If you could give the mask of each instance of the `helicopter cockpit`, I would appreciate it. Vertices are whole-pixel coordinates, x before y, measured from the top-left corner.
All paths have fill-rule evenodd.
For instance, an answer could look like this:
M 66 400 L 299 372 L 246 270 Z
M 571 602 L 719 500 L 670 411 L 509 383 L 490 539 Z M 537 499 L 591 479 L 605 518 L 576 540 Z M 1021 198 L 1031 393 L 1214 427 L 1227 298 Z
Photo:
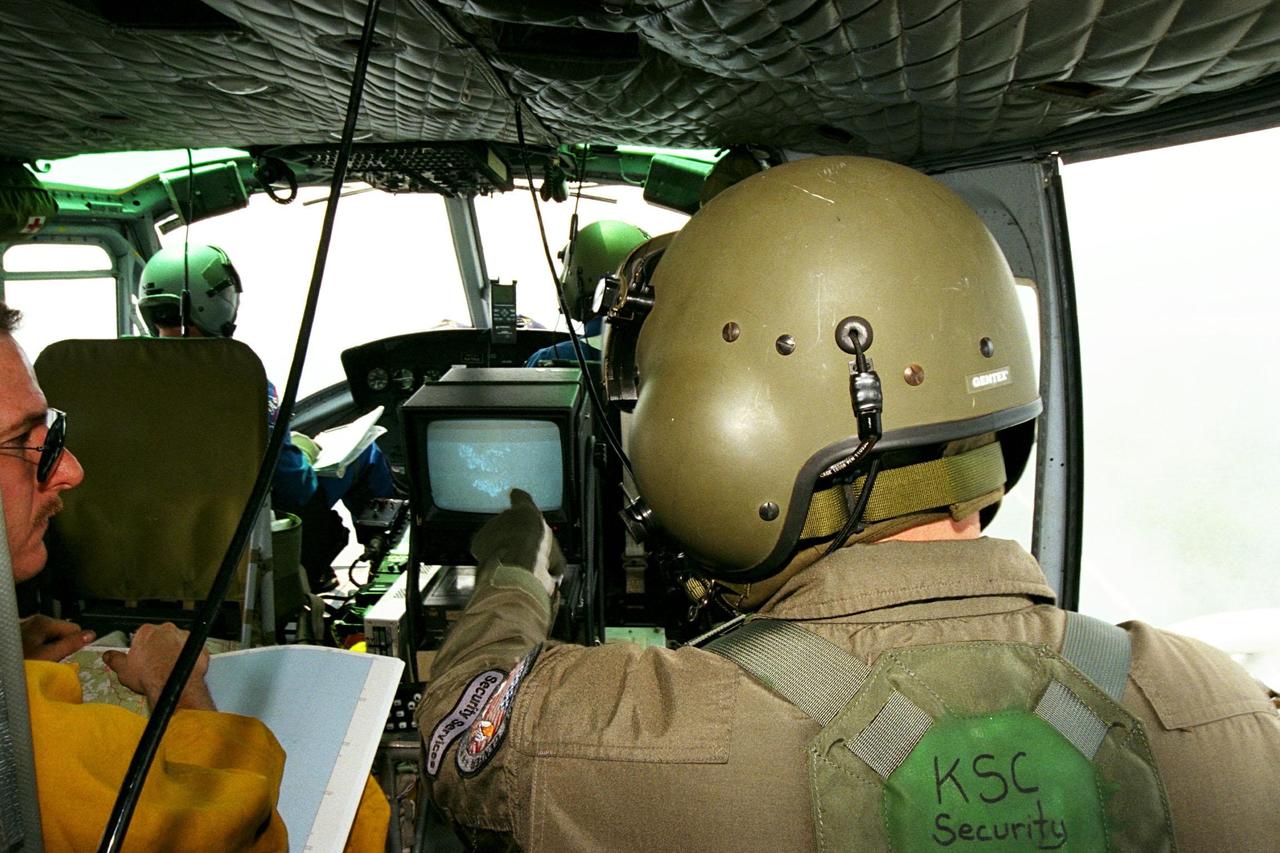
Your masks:
M 1180 3 L 1108 3 L 1068 10 L 1046 3 L 816 3 L 660 4 L 376 3 L 214 0 L 157 6 L 57 0 L 44 5 L 0 1 L 0 46 L 13 61 L 0 138 L 0 297 L 25 315 L 16 334 L 55 408 L 83 393 L 111 417 L 67 411 L 72 447 L 96 430 L 102 451 L 88 471 L 118 468 L 87 519 L 107 531 L 113 508 L 143 529 L 139 548 L 99 547 L 123 566 L 95 589 L 109 603 L 96 606 L 58 581 L 73 549 L 76 492 L 52 527 L 49 572 L 18 589 L 19 605 L 107 630 L 152 619 L 153 588 L 133 584 L 134 554 L 188 547 L 203 558 L 163 616 L 193 630 L 113 813 L 102 849 L 118 849 L 160 735 L 209 632 L 238 645 L 325 646 L 398 662 L 366 756 L 393 804 L 390 850 L 439 831 L 439 816 L 404 793 L 422 768 L 413 712 L 434 658 L 476 586 L 470 540 L 518 488 L 531 494 L 567 558 L 553 640 L 675 648 L 721 628 L 738 614 L 692 556 L 665 539 L 640 498 L 629 462 L 636 342 L 665 250 L 718 193 L 760 172 L 828 153 L 883 158 L 922 170 L 973 208 L 1008 263 L 1031 340 L 1042 409 L 1022 486 L 1005 497 L 984 535 L 1018 541 L 1035 556 L 1062 607 L 1178 628 L 1224 646 L 1259 679 L 1280 679 L 1274 544 L 1264 531 L 1274 465 L 1264 452 L 1274 396 L 1256 392 L 1271 333 L 1259 285 L 1274 277 L 1265 228 L 1277 189 L 1267 164 L 1280 122 L 1280 18 L 1274 1 L 1213 13 Z M 239 309 L 231 341 L 162 343 L 138 305 L 149 258 L 216 245 L 239 272 Z M 286 444 L 302 448 L 322 477 L 343 477 L 353 455 L 375 445 L 386 457 L 393 488 L 350 509 L 335 503 L 331 532 L 347 541 L 325 559 L 337 588 L 309 583 L 302 543 L 319 528 L 271 504 L 272 472 Z M 645 235 L 567 296 L 579 235 L 597 222 L 621 223 Z M 162 531 L 186 481 L 221 493 L 191 512 L 203 538 Z M 168 403 L 185 415 L 163 452 L 124 432 Z M 176 319 L 188 331 L 197 279 L 187 269 Z M 155 484 L 160 508 L 143 511 L 119 495 Z M 226 480 L 186 465 L 198 455 L 224 464 Z M 273 394 L 286 431 L 257 418 Z M 894 381 L 923 382 L 916 365 L 895 365 Z M 119 449 L 126 438 L 146 462 L 133 470 Z M 1206 524 L 1229 543 L 1206 547 Z M 726 318 L 725 343 L 742 331 Z

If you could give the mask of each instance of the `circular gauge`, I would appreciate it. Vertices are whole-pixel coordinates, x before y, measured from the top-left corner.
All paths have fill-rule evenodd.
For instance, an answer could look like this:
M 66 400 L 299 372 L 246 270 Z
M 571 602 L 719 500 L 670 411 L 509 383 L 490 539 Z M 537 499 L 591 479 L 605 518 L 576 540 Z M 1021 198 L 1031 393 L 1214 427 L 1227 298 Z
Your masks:
M 401 368 L 394 370 L 391 374 L 391 379 L 399 389 L 406 391 L 412 390 L 414 386 L 414 375 L 411 369 L 407 368 Z
M 381 392 L 387 388 L 389 380 L 388 372 L 382 367 L 371 369 L 367 375 L 367 384 L 370 390 L 377 392 Z

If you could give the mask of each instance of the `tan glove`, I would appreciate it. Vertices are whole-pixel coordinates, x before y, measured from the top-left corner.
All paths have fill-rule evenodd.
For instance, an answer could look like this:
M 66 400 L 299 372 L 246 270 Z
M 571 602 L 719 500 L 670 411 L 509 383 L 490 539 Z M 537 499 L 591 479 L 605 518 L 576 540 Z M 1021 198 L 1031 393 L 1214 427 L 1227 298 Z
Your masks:
M 529 494 L 518 488 L 510 492 L 511 507 L 488 521 L 475 535 L 471 544 L 471 549 L 480 566 L 499 564 L 527 569 L 541 582 L 549 595 L 553 593 L 563 575 L 565 560 L 551 530 Z

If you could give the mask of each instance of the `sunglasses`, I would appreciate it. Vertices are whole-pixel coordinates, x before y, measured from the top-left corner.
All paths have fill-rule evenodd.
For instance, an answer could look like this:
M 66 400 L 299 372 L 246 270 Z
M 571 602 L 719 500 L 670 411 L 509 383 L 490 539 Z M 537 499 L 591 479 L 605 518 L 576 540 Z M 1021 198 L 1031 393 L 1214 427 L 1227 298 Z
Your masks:
M 60 410 L 51 408 L 46 413 L 47 431 L 43 445 L 35 446 L 14 445 L 8 444 L 0 445 L 0 450 L 38 451 L 40 455 L 37 464 L 36 474 L 38 482 L 45 483 L 56 467 L 64 450 L 66 431 L 66 413 Z

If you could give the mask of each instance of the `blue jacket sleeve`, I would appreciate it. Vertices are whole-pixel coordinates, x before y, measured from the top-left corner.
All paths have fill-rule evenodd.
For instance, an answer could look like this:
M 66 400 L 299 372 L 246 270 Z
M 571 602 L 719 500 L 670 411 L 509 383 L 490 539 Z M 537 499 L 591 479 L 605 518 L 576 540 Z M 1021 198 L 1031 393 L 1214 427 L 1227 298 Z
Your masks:
M 283 510 L 296 512 L 311 499 L 317 488 L 317 475 L 302 451 L 294 445 L 286 432 L 273 480 L 272 492 L 273 504 Z M 277 426 L 279 407 L 278 396 L 274 385 L 267 381 L 267 414 L 269 427 L 273 429 Z M 279 427 L 288 430 L 287 421 Z
M 302 451 L 286 436 L 276 468 L 273 483 L 273 501 L 275 505 L 287 511 L 297 511 L 309 501 L 317 490 L 317 475 Z

